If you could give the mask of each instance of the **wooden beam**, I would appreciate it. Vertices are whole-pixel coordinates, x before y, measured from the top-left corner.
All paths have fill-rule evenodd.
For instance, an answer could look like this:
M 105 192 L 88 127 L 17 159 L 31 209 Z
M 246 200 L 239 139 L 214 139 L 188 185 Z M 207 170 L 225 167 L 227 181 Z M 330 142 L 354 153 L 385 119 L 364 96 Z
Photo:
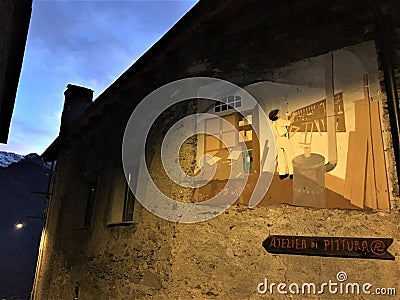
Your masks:
M 372 136 L 373 154 L 374 160 L 375 180 L 376 184 L 377 206 L 378 209 L 383 209 L 387 210 L 390 209 L 390 204 L 388 182 L 386 166 L 383 143 L 379 109 L 379 105 L 377 101 L 371 101 L 371 120 Z
M 353 162 L 353 167 L 352 171 L 353 173 L 352 177 L 351 192 L 351 203 L 356 206 L 362 208 L 364 207 L 365 187 L 366 182 L 367 162 L 367 140 L 364 136 L 360 135 L 355 132 L 351 132 L 350 134 L 356 136 L 353 138 L 355 141 L 356 147 L 349 155 Z

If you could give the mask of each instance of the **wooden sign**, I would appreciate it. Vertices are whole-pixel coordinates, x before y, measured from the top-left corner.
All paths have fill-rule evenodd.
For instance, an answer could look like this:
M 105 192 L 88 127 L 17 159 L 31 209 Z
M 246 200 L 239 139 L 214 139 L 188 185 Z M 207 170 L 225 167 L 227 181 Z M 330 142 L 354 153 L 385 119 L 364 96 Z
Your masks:
M 394 256 L 387 252 L 388 247 L 392 244 L 393 239 L 389 238 L 364 238 L 342 237 L 320 237 L 298 236 L 293 236 L 271 235 L 262 244 L 267 252 L 275 254 L 290 254 L 297 255 L 320 256 L 354 258 L 394 260 Z

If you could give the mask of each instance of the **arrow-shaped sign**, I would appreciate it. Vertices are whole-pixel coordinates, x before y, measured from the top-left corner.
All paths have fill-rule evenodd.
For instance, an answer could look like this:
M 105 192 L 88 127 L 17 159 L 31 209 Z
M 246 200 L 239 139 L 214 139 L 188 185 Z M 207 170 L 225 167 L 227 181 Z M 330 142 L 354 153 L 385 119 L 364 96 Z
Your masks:
M 342 237 L 321 237 L 299 236 L 294 236 L 272 235 L 265 240 L 262 245 L 269 253 L 280 254 L 290 254 L 299 255 L 320 256 L 354 258 L 394 260 L 396 258 L 386 250 L 392 243 L 394 239 L 388 238 L 364 238 Z

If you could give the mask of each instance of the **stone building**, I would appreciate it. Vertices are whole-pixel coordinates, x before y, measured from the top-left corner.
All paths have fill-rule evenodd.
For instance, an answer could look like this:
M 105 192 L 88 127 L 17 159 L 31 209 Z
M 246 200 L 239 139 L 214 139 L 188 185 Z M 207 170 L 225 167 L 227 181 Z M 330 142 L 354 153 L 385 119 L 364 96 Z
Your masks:
M 400 244 L 399 227 L 399 141 L 398 94 L 400 41 L 398 33 L 400 5 L 397 1 L 384 0 L 379 2 L 335 0 L 298 2 L 284 1 L 201 1 L 159 41 L 92 103 L 92 90 L 72 85 L 67 86 L 60 135 L 42 156 L 48 161 L 56 161 L 46 226 L 43 232 L 33 295 L 34 299 L 131 299 L 152 297 L 156 299 L 250 299 L 287 297 L 276 290 L 261 295 L 263 283 L 322 283 L 339 279 L 339 272 L 345 272 L 349 282 L 371 283 L 374 288 L 384 288 L 387 293 L 398 289 Z M 257 101 L 260 109 L 239 110 L 248 103 L 247 97 L 234 93 L 222 95 L 216 102 L 194 98 L 171 105 L 157 117 L 147 136 L 145 165 L 159 190 L 170 197 L 184 203 L 203 201 L 217 195 L 232 178 L 225 174 L 224 166 L 237 159 L 241 168 L 238 177 L 247 175 L 248 183 L 233 207 L 206 221 L 190 224 L 169 221 L 144 208 L 131 191 L 148 193 L 150 184 L 141 177 L 143 164 L 134 165 L 135 175 L 123 169 L 123 139 L 130 116 L 146 96 L 164 85 L 188 77 L 219 78 L 235 84 Z M 373 238 L 393 238 L 393 243 L 389 250 L 397 260 L 386 260 L 270 254 L 261 245 L 268 235 Z M 197 189 L 175 184 L 164 170 L 160 146 L 170 127 L 186 116 L 198 112 L 214 115 L 202 123 L 213 134 L 192 136 L 182 144 L 176 159 L 187 175 L 196 175 L 199 170 L 198 160 L 204 154 L 218 164 L 212 182 Z M 294 154 L 292 179 L 275 172 L 275 164 L 267 166 L 262 157 L 278 154 L 284 147 L 272 148 L 268 120 L 259 121 L 273 109 L 294 113 L 290 129 L 281 136 L 292 140 Z M 265 174 L 272 182 L 256 207 L 248 208 L 255 181 Z M 297 161 L 298 158 L 322 157 L 314 169 Z M 311 298 L 343 299 L 343 292 L 332 293 L 323 295 L 306 295 Z M 319 178 L 310 181 L 311 175 L 305 175 L 304 168 L 316 170 Z M 226 120 L 234 129 L 223 129 Z M 240 142 L 248 148 L 235 148 Z M 142 125 L 137 121 L 137 136 Z M 175 97 L 174 89 L 166 96 Z

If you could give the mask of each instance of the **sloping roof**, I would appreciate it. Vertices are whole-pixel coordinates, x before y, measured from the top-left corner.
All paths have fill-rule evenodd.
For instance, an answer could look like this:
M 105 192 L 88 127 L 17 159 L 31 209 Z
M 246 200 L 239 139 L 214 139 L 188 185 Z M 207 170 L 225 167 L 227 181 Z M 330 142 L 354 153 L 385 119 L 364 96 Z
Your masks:
M 13 112 L 15 100 L 23 58 L 29 25 L 32 7 L 32 0 L 2 0 L 0 3 L 0 143 L 7 143 L 11 119 Z

